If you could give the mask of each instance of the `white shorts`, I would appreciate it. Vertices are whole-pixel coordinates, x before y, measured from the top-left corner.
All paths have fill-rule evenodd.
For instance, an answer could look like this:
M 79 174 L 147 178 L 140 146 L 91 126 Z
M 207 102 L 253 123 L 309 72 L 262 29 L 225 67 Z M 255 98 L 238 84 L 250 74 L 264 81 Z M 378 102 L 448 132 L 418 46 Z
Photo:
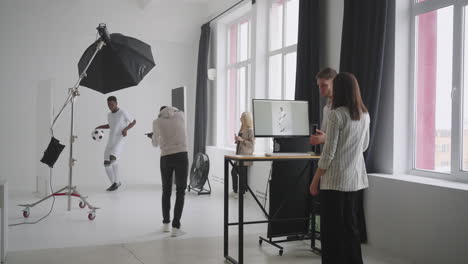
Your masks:
M 108 144 L 105 149 L 104 154 L 104 160 L 110 160 L 110 155 L 114 156 L 118 159 L 123 149 L 124 144 L 122 141 L 112 145 Z

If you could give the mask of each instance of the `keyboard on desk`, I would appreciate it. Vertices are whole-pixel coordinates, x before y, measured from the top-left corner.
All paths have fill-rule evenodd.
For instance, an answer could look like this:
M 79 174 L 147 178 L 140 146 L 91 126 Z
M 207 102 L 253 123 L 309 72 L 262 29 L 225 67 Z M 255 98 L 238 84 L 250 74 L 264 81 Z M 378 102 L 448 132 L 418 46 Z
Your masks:
M 311 156 L 312 154 L 313 153 L 303 152 L 279 152 L 275 153 L 265 153 L 265 156 L 272 157 L 276 157 L 281 156 L 279 157 L 296 156 Z

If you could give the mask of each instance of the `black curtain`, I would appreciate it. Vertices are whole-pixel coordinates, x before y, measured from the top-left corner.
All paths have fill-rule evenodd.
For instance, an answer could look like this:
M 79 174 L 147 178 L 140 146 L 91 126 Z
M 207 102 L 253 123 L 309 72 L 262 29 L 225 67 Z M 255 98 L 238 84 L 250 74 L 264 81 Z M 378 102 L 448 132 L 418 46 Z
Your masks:
M 319 1 L 300 0 L 299 9 L 298 41 L 297 46 L 296 84 L 295 91 L 295 100 L 305 100 L 309 102 L 309 124 L 320 124 L 320 96 L 315 84 L 316 83 L 315 76 L 319 71 L 319 36 L 320 32 L 319 15 Z
M 380 96 L 383 83 L 384 63 L 385 58 L 386 38 L 389 9 L 389 5 L 388 0 L 346 0 L 344 3 L 344 13 L 342 37 L 340 68 L 340 72 L 350 72 L 354 74 L 358 80 L 361 90 L 363 100 L 369 111 L 371 119 L 369 148 L 365 154 L 366 165 L 368 171 L 374 171 L 372 159 L 372 153 L 375 147 L 374 142 L 376 128 L 378 124 L 379 116 Z M 361 238 L 362 242 L 367 242 L 367 236 L 364 216 L 363 203 L 363 192 L 360 193 L 361 207 L 359 220 L 360 224 Z
M 298 37 L 297 52 L 296 78 L 295 97 L 296 100 L 304 100 L 309 102 L 309 124 L 320 124 L 320 96 L 316 84 L 315 76 L 319 69 L 319 35 L 320 31 L 319 18 L 319 1 L 313 0 L 300 0 L 299 7 Z M 274 215 L 274 219 L 291 218 L 300 218 L 308 216 L 311 207 L 313 203 L 312 197 L 309 193 L 308 188 L 315 169 L 308 165 L 308 161 L 274 161 L 272 164 L 270 198 L 270 213 Z M 293 222 L 276 222 L 268 224 L 268 237 L 286 236 L 292 234 L 303 233 L 307 231 L 308 225 L 305 221 L 297 221 Z M 279 146 L 277 152 L 305 152 L 310 150 L 310 146 L 308 137 L 298 137 L 296 138 L 275 138 L 275 145 Z
M 208 58 L 210 35 L 210 26 L 208 22 L 201 27 L 201 34 L 199 44 L 197 74 L 196 93 L 195 116 L 194 143 L 194 149 L 193 153 L 194 157 L 197 153 L 206 153 L 206 146 L 207 124 L 207 78 Z

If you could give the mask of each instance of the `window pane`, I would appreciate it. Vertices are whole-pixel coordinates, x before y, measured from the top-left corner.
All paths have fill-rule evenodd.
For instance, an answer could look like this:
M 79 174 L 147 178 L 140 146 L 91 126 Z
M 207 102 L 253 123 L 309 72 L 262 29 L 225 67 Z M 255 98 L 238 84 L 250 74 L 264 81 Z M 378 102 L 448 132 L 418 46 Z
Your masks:
M 463 95 L 464 93 L 463 104 L 463 161 L 462 167 L 464 171 L 468 170 L 468 16 L 467 18 L 468 12 L 468 7 L 464 7 L 464 13 L 465 15 L 463 25 L 464 30 L 463 41 L 463 55 L 464 53 L 463 60 L 463 84 L 464 90 Z
M 228 64 L 235 64 L 237 61 L 237 33 L 238 25 L 236 24 L 234 24 L 229 27 L 228 40 L 228 55 L 229 59 Z
M 245 111 L 249 111 L 250 112 L 252 108 L 251 107 L 251 81 L 252 83 L 251 75 L 252 77 L 251 70 L 251 64 L 248 64 L 247 75 L 247 101 L 247 107 Z
M 269 92 L 268 94 L 270 99 L 282 99 L 282 54 L 277 54 L 279 55 L 272 56 L 270 57 L 269 62 Z
M 416 115 L 415 152 L 415 169 L 431 170 L 441 172 L 450 172 L 451 126 L 451 106 L 453 27 L 453 5 L 445 8 L 419 15 L 416 19 L 415 86 Z
M 248 59 L 249 57 L 249 21 L 247 21 L 240 24 L 240 37 L 239 41 L 240 47 L 240 56 L 239 61 L 244 61 Z
M 237 129 L 238 118 L 236 117 L 237 113 L 237 83 L 237 69 L 228 69 L 228 89 L 226 95 L 226 105 L 227 129 L 225 135 L 225 146 L 230 147 L 234 147 L 233 135 L 238 132 Z
M 246 111 L 246 104 L 247 88 L 247 84 L 246 82 L 247 78 L 246 73 L 247 75 L 246 68 L 247 67 L 243 67 L 239 69 L 239 113 Z
M 275 0 L 273 4 L 272 5 L 270 12 L 270 39 L 269 41 L 270 51 L 282 48 L 283 28 L 283 1 L 285 0 Z
M 285 95 L 284 99 L 289 100 L 294 100 L 295 95 L 295 91 L 296 69 L 296 52 L 292 52 L 294 53 L 290 53 L 285 56 Z
M 286 36 L 285 43 L 286 41 L 285 46 L 289 46 L 297 43 L 298 35 L 298 27 L 299 5 L 299 0 L 291 0 L 287 2 L 286 13 L 286 27 L 285 32 Z

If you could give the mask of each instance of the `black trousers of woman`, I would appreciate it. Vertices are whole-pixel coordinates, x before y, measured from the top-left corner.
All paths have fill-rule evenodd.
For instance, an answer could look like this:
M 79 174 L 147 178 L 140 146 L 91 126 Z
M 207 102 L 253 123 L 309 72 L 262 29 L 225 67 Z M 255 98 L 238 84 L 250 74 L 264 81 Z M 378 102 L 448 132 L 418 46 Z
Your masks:
M 187 187 L 188 167 L 188 157 L 187 152 L 180 152 L 174 154 L 161 156 L 160 161 L 160 165 L 162 184 L 163 189 L 162 200 L 163 223 L 170 223 L 170 210 L 171 206 L 170 203 L 172 191 L 173 175 L 175 171 L 176 195 L 176 200 L 174 208 L 174 214 L 171 227 L 180 228 L 180 221 L 184 205 L 185 191 Z
M 320 205 L 321 219 L 320 223 L 322 255 L 322 264 L 363 264 L 362 258 L 361 246 L 357 219 L 358 192 L 344 192 L 332 190 L 320 190 Z
M 234 168 L 232 168 L 231 173 L 232 179 L 232 183 L 233 191 L 234 193 L 238 193 L 238 190 L 239 176 L 237 172 Z M 248 166 L 237 166 L 238 171 L 243 174 L 246 175 Z M 245 190 L 246 191 L 244 187 L 244 192 L 245 194 Z

